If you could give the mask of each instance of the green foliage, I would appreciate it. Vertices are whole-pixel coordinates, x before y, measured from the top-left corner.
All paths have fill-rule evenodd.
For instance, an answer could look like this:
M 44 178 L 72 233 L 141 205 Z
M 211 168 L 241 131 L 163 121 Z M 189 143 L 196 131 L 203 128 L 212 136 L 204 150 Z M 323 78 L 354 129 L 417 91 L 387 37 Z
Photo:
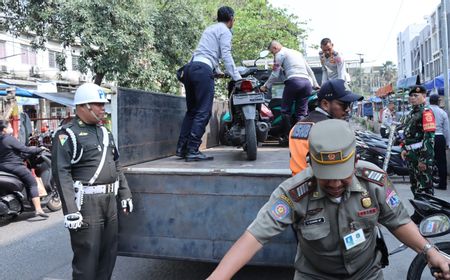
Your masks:
M 256 58 L 261 50 L 266 49 L 271 39 L 276 39 L 289 48 L 299 49 L 299 44 L 305 35 L 304 24 L 285 10 L 275 9 L 263 0 L 231 0 L 225 1 L 213 0 L 209 1 L 197 0 L 80 0 L 3 0 L 0 5 L 0 11 L 4 17 L 0 24 L 0 28 L 16 35 L 31 35 L 35 48 L 45 48 L 45 43 L 50 39 L 60 41 L 63 47 L 80 47 L 79 70 L 85 72 L 89 70 L 96 74 L 96 82 L 100 83 L 105 76 L 110 80 L 117 81 L 119 86 L 126 86 L 141 89 L 175 93 L 179 91 L 179 84 L 175 76 L 176 69 L 188 61 L 192 54 L 205 27 L 213 23 L 216 19 L 217 10 L 220 6 L 229 5 L 236 11 L 236 20 L 233 30 L 233 55 L 235 62 L 239 65 L 239 61 Z M 57 59 L 61 69 L 65 69 L 66 58 L 60 54 Z M 223 79 L 216 87 L 220 93 L 225 87 Z

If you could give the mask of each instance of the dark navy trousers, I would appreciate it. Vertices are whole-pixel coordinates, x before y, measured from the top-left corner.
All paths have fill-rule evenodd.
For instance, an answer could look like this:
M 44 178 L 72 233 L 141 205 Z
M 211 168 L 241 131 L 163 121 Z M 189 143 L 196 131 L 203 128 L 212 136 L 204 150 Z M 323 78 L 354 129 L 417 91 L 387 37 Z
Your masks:
M 295 77 L 284 81 L 285 85 L 283 93 L 282 102 L 282 113 L 284 114 L 291 115 L 291 110 L 294 100 L 295 102 L 295 114 L 296 120 L 294 121 L 300 120 L 308 114 L 308 105 L 307 98 L 311 95 L 312 91 L 312 86 L 310 81 L 305 78 Z
M 213 71 L 210 66 L 202 62 L 195 62 L 195 61 L 188 64 L 185 69 L 185 75 L 183 83 L 186 91 L 186 100 L 187 110 L 182 125 L 177 147 L 182 147 L 188 150 L 192 150 L 197 151 L 202 141 L 201 139 L 205 131 L 205 128 L 209 121 L 212 109 L 214 96 L 214 80 Z
M 435 143 L 434 147 L 435 155 L 435 161 L 438 168 L 439 178 L 440 180 L 439 187 L 444 188 L 448 187 L 447 186 L 447 169 L 446 148 L 446 143 L 445 136 L 443 135 L 435 135 Z

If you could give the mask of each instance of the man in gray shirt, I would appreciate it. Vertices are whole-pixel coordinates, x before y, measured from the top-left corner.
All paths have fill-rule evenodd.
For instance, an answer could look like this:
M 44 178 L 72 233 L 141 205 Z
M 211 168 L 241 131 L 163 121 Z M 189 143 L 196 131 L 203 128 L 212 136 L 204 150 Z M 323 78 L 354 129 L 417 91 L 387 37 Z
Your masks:
M 334 45 L 329 38 L 325 38 L 321 40 L 321 50 L 319 54 L 322 67 L 322 84 L 329 80 L 334 79 L 342 79 L 347 81 L 344 61 L 340 54 L 333 49 Z
M 432 110 L 435 117 L 436 128 L 435 135 L 435 143 L 434 147 L 436 164 L 438 168 L 440 181 L 439 186 L 435 188 L 437 189 L 447 190 L 447 169 L 446 150 L 450 145 L 449 122 L 448 117 L 446 112 L 438 106 L 439 100 L 439 95 L 435 94 L 431 94 L 429 98 L 430 107 Z
M 301 53 L 295 50 L 284 47 L 280 42 L 273 40 L 270 44 L 268 49 L 274 56 L 274 63 L 271 75 L 264 85 L 260 89 L 267 92 L 267 88 L 270 88 L 274 82 L 282 77 L 285 77 L 284 82 L 285 85 L 282 99 L 281 110 L 284 120 L 291 120 L 291 109 L 295 101 L 295 118 L 292 123 L 285 125 L 286 129 L 284 133 L 287 136 L 292 125 L 303 118 L 308 114 L 307 99 L 312 93 L 312 87 L 319 88 L 319 86 L 312 70 Z
M 242 79 L 235 66 L 231 53 L 231 44 L 232 36 L 231 29 L 234 23 L 234 12 L 232 8 L 225 6 L 220 8 L 217 13 L 217 17 L 218 23 L 212 25 L 205 29 L 196 50 L 194 52 L 191 62 L 186 65 L 184 71 L 182 81 L 185 87 L 187 110 L 182 125 L 176 151 L 176 155 L 188 161 L 194 161 L 211 160 L 214 158 L 200 152 L 199 149 L 206 126 L 211 116 L 214 96 L 214 70 L 218 68 L 219 63 L 219 59 L 223 59 L 226 69 L 234 81 Z

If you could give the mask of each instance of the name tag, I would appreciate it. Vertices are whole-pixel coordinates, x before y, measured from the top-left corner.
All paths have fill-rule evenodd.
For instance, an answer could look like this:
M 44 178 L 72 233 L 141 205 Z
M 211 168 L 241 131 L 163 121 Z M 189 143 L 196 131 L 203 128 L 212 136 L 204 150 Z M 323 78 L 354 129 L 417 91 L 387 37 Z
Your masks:
M 347 250 L 349 250 L 354 247 L 362 243 L 366 240 L 362 229 L 360 229 L 356 231 L 345 236 L 344 237 L 344 242 Z

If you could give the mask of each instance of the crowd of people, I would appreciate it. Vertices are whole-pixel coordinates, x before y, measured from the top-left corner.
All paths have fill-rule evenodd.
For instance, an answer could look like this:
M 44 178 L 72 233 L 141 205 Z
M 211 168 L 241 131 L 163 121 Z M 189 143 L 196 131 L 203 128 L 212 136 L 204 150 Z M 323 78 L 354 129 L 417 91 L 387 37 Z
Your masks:
M 272 40 L 267 49 L 275 56 L 272 74 L 260 91 L 267 91 L 275 80 L 281 79 L 285 84 L 282 101 L 282 113 L 291 115 L 292 102 L 296 101 L 295 118 L 288 132 L 292 177 L 278 186 L 243 234 L 230 249 L 208 279 L 229 279 L 242 267 L 271 239 L 292 226 L 298 239 L 294 279 L 383 279 L 382 267 L 387 256 L 380 247 L 379 224 L 383 225 L 399 240 L 427 258 L 430 265 L 442 269 L 435 277 L 450 280 L 449 261 L 440 254 L 435 246 L 421 236 L 414 221 L 407 212 L 398 193 L 385 172 L 373 164 L 357 159 L 354 132 L 347 121 L 352 103 L 364 99 L 349 88 L 343 60 L 328 37 L 320 42 L 321 50 L 319 54 L 322 66 L 322 84 L 318 84 L 313 72 L 300 52 L 285 47 L 278 40 Z M 110 279 L 115 265 L 118 241 L 118 208 L 126 215 L 134 210 L 131 192 L 119 162 L 119 154 L 112 135 L 101 123 L 105 112 L 106 95 L 100 87 L 87 82 L 79 87 L 75 94 L 76 116 L 72 121 L 61 126 L 54 134 L 52 149 L 52 171 L 63 205 L 64 224 L 69 230 L 73 254 L 72 279 Z M 233 8 L 225 6 L 217 10 L 217 23 L 206 28 L 189 62 L 185 65 L 182 81 L 185 87 L 187 111 L 182 124 L 175 155 L 189 161 L 213 160 L 212 156 L 206 155 L 199 150 L 204 132 L 210 118 L 214 96 L 214 73 L 222 59 L 233 81 L 241 79 L 231 54 L 232 28 L 235 21 Z M 402 125 L 405 134 L 402 156 L 409 164 L 412 194 L 420 192 L 432 194 L 431 171 L 434 161 L 438 165 L 441 181 L 439 188 L 446 189 L 447 176 L 445 152 L 450 143 L 448 114 L 438 107 L 439 97 L 434 95 L 429 97 L 430 107 L 426 103 L 426 90 L 421 86 L 414 86 L 409 93 L 412 108 Z M 37 216 L 48 217 L 40 206 L 35 180 L 23 164 L 18 152 L 39 153 L 41 149 L 22 146 L 10 135 L 8 122 L 0 122 L 0 169 L 16 174 L 25 182 Z M 391 125 L 399 123 L 395 118 L 393 101 L 383 112 L 381 134 L 385 138 Z M 307 100 L 313 88 L 318 90 L 318 107 L 308 113 Z

